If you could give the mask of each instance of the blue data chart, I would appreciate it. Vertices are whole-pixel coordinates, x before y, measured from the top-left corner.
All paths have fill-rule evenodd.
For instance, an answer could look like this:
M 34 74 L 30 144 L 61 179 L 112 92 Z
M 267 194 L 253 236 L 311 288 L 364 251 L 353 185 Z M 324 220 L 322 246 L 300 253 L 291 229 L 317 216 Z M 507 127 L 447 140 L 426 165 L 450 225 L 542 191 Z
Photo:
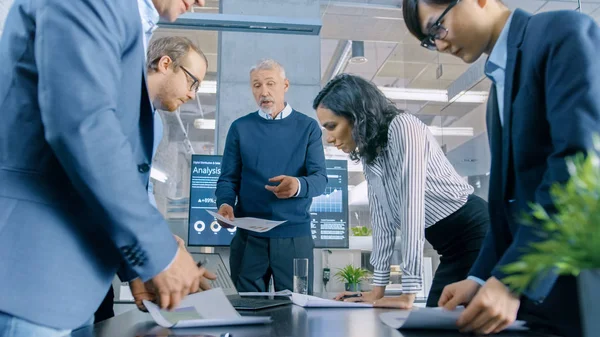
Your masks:
M 215 219 L 206 210 L 217 212 L 215 191 L 217 182 L 221 172 L 222 156 L 196 155 L 192 155 L 192 161 L 190 183 L 190 193 L 188 235 L 188 246 L 228 246 L 230 243 L 236 230 L 235 228 L 229 229 L 222 228 Z
M 318 197 L 313 198 L 312 205 L 310 211 L 319 213 L 324 212 L 330 212 L 339 213 L 343 211 L 343 193 L 341 189 L 332 187 L 327 187 L 325 193 Z M 336 179 L 337 175 L 328 175 L 328 179 Z
M 348 240 L 349 231 L 348 224 L 348 180 L 347 161 L 343 160 L 326 160 L 328 183 L 324 193 L 318 197 L 314 197 L 310 208 L 311 218 L 311 231 L 314 242 L 316 248 L 348 248 L 349 241 Z

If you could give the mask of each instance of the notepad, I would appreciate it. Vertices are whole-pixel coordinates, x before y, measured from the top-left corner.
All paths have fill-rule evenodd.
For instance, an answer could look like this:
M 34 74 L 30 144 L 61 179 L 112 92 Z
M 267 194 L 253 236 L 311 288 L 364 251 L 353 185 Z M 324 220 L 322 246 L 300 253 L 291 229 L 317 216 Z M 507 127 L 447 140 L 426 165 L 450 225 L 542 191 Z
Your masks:
M 300 294 L 296 293 L 292 293 L 292 300 L 293 304 L 303 307 L 335 308 L 371 308 L 374 306 L 368 303 L 339 301 L 328 299 L 323 299 L 318 297 L 307 295 Z
M 151 316 L 158 325 L 167 328 L 179 328 L 200 327 L 223 326 L 240 325 L 263 324 L 269 323 L 273 320 L 267 316 L 241 316 L 233 307 L 223 292 L 222 288 L 216 288 L 210 290 L 189 295 L 181 301 L 180 305 L 172 311 L 162 310 L 155 304 L 149 301 L 145 300 L 143 302 Z

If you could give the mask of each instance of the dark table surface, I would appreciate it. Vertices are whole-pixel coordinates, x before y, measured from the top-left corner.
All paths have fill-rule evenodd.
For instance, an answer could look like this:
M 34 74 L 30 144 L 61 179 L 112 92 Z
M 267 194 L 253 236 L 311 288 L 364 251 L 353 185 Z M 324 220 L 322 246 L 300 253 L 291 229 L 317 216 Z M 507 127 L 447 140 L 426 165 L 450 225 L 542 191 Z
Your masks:
M 316 337 L 366 337 L 370 336 L 385 337 L 440 337 L 466 336 L 457 332 L 396 330 L 385 325 L 379 318 L 380 313 L 391 311 L 391 309 L 350 308 L 338 309 L 303 308 L 292 304 L 283 306 L 251 312 L 241 312 L 242 315 L 264 316 L 271 316 L 274 321 L 270 324 L 248 326 L 178 329 L 166 329 L 156 325 L 149 314 L 134 310 L 125 313 L 90 327 L 74 331 L 71 336 L 79 337 L 152 336 L 198 336 L 207 337 L 211 336 L 224 337 L 227 332 L 230 337 L 270 337 L 293 336 L 303 337 L 307 336 Z M 507 332 L 497 336 L 516 337 L 548 336 L 529 332 Z

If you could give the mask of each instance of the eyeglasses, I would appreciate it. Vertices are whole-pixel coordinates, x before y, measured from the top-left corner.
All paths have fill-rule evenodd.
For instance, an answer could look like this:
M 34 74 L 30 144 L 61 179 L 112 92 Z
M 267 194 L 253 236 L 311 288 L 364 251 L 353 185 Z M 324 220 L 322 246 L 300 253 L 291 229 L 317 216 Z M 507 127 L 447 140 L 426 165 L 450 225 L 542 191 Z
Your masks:
M 200 81 L 193 75 L 184 67 L 182 66 L 179 67 L 192 79 L 192 82 L 189 90 L 194 92 L 195 93 L 197 92 L 200 85 Z
M 421 42 L 421 46 L 430 50 L 438 50 L 435 42 L 437 40 L 442 40 L 446 37 L 448 33 L 448 29 L 443 26 L 441 22 L 447 13 L 455 6 L 460 2 L 460 0 L 452 1 L 431 27 L 429 27 L 427 36 Z

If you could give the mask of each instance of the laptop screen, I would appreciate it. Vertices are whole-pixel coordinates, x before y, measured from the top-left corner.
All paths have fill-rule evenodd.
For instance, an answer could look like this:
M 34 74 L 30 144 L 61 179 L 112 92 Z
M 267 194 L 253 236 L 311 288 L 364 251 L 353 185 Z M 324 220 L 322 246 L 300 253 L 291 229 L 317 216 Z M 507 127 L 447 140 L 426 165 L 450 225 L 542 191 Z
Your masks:
M 228 271 L 221 257 L 218 253 L 190 253 L 196 262 L 202 262 L 203 267 L 217 275 L 217 279 L 214 281 L 210 281 L 213 288 L 222 288 L 223 292 L 227 295 L 237 295 L 238 293 L 235 287 Z

